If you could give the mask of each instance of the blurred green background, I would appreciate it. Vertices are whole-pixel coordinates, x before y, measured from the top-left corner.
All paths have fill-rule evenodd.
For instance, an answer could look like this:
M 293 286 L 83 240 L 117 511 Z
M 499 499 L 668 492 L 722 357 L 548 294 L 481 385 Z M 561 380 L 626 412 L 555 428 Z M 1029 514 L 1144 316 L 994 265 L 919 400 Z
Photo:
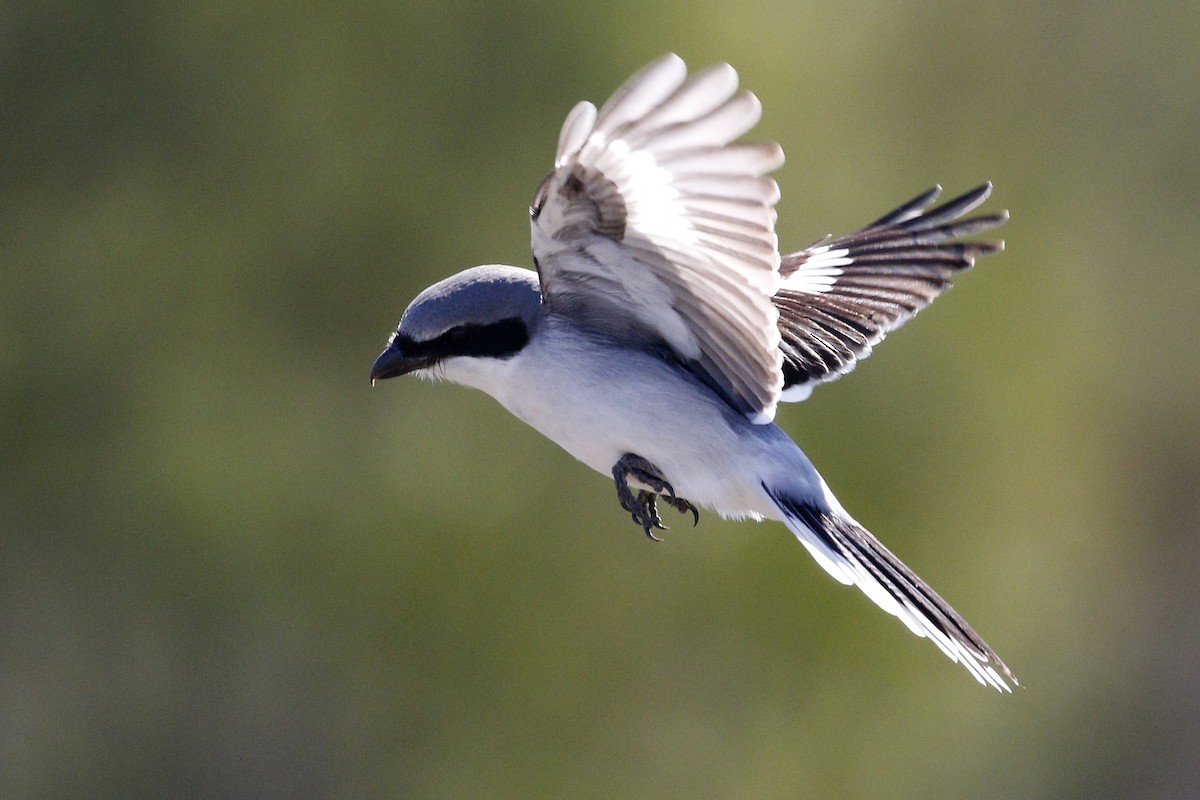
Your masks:
M 1200 795 L 1200 435 L 1197 316 L 1200 239 L 1200 13 L 1189 3 L 514 3 L 39 2 L 0 7 L 0 748 L 0 797 L 633 798 L 1177 798 Z M 848 377 L 780 415 L 848 508 L 952 602 L 1006 659 L 1025 685 L 1011 697 L 987 690 L 860 595 L 831 581 L 780 524 L 721 523 L 713 513 L 651 545 L 618 508 L 610 485 L 475 392 L 407 380 L 368 389 L 367 370 L 408 301 L 430 282 L 477 262 L 528 263 L 527 202 L 551 161 L 560 122 L 577 99 L 601 101 L 636 68 L 671 49 L 697 67 L 727 59 L 767 109 L 757 134 L 784 144 L 779 232 L 785 248 L 854 228 L 938 181 L 951 193 L 993 179 L 1008 244 Z

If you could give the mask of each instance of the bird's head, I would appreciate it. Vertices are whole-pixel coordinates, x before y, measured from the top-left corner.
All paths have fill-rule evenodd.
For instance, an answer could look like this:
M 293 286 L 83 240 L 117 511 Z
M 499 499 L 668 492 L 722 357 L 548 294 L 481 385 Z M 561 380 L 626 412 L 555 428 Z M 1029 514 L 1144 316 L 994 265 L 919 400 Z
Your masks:
M 442 378 L 488 390 L 483 374 L 515 355 L 526 345 L 539 318 L 541 301 L 537 274 L 531 270 L 499 265 L 488 265 L 468 269 L 426 288 L 406 309 L 386 348 L 374 362 L 370 374 L 371 382 L 412 373 L 425 377 Z

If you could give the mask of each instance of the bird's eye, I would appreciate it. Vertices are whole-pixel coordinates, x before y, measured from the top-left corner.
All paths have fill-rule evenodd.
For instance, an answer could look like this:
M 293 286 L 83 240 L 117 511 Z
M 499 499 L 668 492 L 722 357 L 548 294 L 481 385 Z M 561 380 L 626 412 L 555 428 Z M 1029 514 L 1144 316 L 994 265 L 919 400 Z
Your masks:
M 446 335 L 447 342 L 454 347 L 461 347 L 467 344 L 471 338 L 471 333 L 467 327 L 459 326 L 449 330 Z

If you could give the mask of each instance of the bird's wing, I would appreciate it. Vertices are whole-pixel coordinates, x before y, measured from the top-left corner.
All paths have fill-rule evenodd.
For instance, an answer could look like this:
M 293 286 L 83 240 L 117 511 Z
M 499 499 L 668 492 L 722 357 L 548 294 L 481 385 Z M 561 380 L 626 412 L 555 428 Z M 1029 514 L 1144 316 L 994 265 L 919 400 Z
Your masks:
M 737 73 L 725 63 L 688 77 L 685 63 L 670 54 L 637 73 L 597 111 L 591 103 L 579 103 L 568 116 L 560 136 L 554 170 L 542 182 L 531 206 L 532 249 L 547 310 L 606 334 L 663 345 L 735 407 L 759 424 L 772 420 L 782 387 L 782 358 L 777 311 L 771 300 L 779 286 L 779 253 L 774 227 L 778 187 L 766 174 L 784 162 L 778 144 L 734 142 L 760 119 L 761 106 L 754 94 L 738 90 Z
M 781 265 L 782 286 L 773 299 L 780 313 L 785 401 L 805 400 L 816 384 L 834 379 L 853 369 L 857 362 L 870 354 L 873 346 L 948 289 L 953 274 L 973 266 L 975 257 L 1003 249 L 1003 241 L 957 241 L 1001 225 L 1009 217 L 1005 211 L 962 219 L 988 197 L 992 185 L 986 184 L 928 211 L 940 193 L 940 187 L 933 188 L 854 233 L 834 239 L 827 239 L 796 253 L 784 256 Z

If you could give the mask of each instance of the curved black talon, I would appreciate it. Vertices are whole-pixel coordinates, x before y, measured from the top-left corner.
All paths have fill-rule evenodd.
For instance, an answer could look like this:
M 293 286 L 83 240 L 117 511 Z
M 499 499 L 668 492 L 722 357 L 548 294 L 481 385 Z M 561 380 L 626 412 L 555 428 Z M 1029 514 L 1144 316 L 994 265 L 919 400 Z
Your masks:
M 699 516 L 698 510 L 693 504 L 686 500 L 678 498 L 668 498 L 664 497 L 663 499 L 680 513 L 684 514 L 691 512 L 694 518 L 693 527 L 698 526 Z
M 653 528 L 667 530 L 658 513 L 656 500 L 660 497 L 672 507 L 681 513 L 692 512 L 694 519 L 694 526 L 698 524 L 699 516 L 698 511 L 692 503 L 676 496 L 674 489 L 655 466 L 642 457 L 627 452 L 614 466 L 612 472 L 619 502 L 652 541 L 662 541 L 652 532 Z M 635 497 L 628 484 L 629 476 L 650 487 L 652 491 L 639 490 Z
M 667 531 L 667 527 L 662 521 L 657 512 L 656 499 L 656 494 L 641 489 L 637 496 L 641 514 L 633 514 L 634 522 L 642 526 L 646 535 L 653 541 L 662 541 L 660 537 L 655 536 L 651 529 L 651 527 Z

